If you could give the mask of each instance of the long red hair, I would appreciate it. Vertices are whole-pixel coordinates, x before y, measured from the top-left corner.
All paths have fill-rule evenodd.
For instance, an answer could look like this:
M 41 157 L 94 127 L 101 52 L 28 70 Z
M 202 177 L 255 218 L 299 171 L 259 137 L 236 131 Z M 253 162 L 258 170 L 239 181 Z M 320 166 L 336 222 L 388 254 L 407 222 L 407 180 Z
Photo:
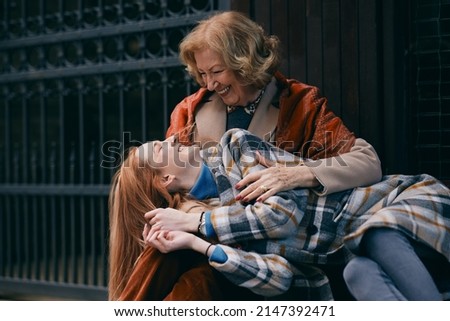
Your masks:
M 144 214 L 153 209 L 161 207 L 179 208 L 186 199 L 184 195 L 177 193 L 170 194 L 160 182 L 157 170 L 148 165 L 144 166 L 135 154 L 136 147 L 132 147 L 118 170 L 113 176 L 109 198 L 109 218 L 110 226 L 109 249 L 109 300 L 116 300 L 123 290 L 130 276 L 134 264 L 144 247 L 142 233 L 145 223 Z

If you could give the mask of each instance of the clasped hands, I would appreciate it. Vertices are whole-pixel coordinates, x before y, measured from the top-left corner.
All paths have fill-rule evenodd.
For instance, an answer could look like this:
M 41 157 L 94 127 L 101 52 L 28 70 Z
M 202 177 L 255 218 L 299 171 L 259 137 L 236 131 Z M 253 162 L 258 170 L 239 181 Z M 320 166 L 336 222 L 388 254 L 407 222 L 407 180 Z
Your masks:
M 148 223 L 145 226 L 142 234 L 145 244 L 152 246 L 156 248 L 163 253 L 167 253 L 177 250 L 191 248 L 192 243 L 196 237 L 192 232 L 196 229 L 199 219 L 197 215 L 192 214 L 188 214 L 182 211 L 170 208 L 157 208 L 157 209 L 147 212 L 144 216 Z

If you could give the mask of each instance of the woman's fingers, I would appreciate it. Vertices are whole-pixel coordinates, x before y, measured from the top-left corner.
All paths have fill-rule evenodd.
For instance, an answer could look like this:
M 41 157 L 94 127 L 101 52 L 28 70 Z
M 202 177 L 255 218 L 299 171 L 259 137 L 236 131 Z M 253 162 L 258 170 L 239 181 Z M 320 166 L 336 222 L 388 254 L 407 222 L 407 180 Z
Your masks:
M 146 240 L 145 238 L 145 243 L 152 246 L 156 248 L 160 251 L 164 253 L 167 253 L 167 241 L 168 231 L 159 230 L 155 230 L 151 229 L 147 236 Z
M 255 199 L 258 201 L 263 201 L 277 193 L 279 191 L 280 185 L 276 177 L 271 177 L 268 175 L 266 176 L 260 175 L 249 178 L 251 179 L 248 180 L 253 182 L 246 187 L 237 195 L 236 199 L 241 200 L 245 202 Z M 253 181 L 251 180 L 256 179 Z
M 268 198 L 273 195 L 276 194 L 276 190 L 272 188 L 273 189 L 268 188 L 264 185 L 260 187 L 262 188 L 255 189 L 254 191 L 247 194 L 242 198 L 242 201 L 247 202 L 252 201 L 250 200 L 256 199 L 257 202 L 263 202 Z
M 150 230 L 147 234 L 146 241 L 149 242 L 154 242 L 152 241 L 156 240 L 156 238 L 158 234 L 159 231 L 155 229 L 151 228 L 150 229 Z
M 247 190 L 247 194 L 252 191 L 256 189 L 258 187 L 256 184 L 252 184 L 257 181 L 262 177 L 263 171 L 259 171 L 247 175 L 240 181 L 235 185 L 236 189 L 241 189 L 245 187 L 244 191 L 246 188 Z
M 150 222 L 148 223 L 152 224 L 152 221 L 155 216 L 158 212 L 159 209 L 156 209 L 152 210 L 144 214 L 144 216 L 147 222 Z
M 144 229 L 142 235 L 142 236 L 145 241 L 150 231 L 150 228 L 149 224 L 146 223 L 144 226 Z
M 261 191 L 264 191 L 264 186 L 270 186 L 267 184 L 277 182 L 270 176 L 279 171 L 277 170 L 283 166 L 265 157 L 258 151 L 255 153 L 257 162 L 261 165 L 265 166 L 267 168 L 257 172 L 254 172 L 244 177 L 236 186 L 237 189 L 239 189 L 250 186 L 252 183 L 258 185 L 251 187 L 251 192 L 262 186 L 263 187 Z
M 242 200 L 245 202 L 255 199 L 258 201 L 264 201 L 269 197 L 274 195 L 279 192 L 306 185 L 302 178 L 306 178 L 308 176 L 304 176 L 303 171 L 310 171 L 306 166 L 289 167 L 275 166 L 248 175 L 236 185 L 236 188 L 242 187 L 243 188 L 236 198 L 238 200 Z
M 269 159 L 265 157 L 258 151 L 257 150 L 255 154 L 257 162 L 260 164 L 268 168 L 271 167 L 277 166 L 278 165 L 276 162 Z

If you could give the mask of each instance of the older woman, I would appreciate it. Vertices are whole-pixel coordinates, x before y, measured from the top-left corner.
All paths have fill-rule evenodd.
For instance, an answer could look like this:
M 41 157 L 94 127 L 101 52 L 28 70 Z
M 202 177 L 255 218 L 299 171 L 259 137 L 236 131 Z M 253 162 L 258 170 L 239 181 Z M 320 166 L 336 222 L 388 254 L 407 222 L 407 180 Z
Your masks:
M 242 14 L 235 12 L 223 12 L 199 23 L 183 40 L 180 45 L 180 57 L 189 72 L 202 87 L 199 91 L 186 98 L 176 106 L 172 114 L 167 136 L 178 134 L 182 143 L 199 142 L 204 145 L 212 141 L 216 143 L 228 128 L 243 128 L 262 138 L 274 142 L 277 146 L 306 158 L 317 160 L 327 158 L 329 160 L 312 162 L 305 167 L 297 168 L 270 168 L 248 178 L 242 185 L 251 184 L 241 192 L 240 197 L 257 198 L 262 192 L 257 186 L 265 186 L 269 189 L 262 194 L 261 201 L 281 190 L 287 190 L 294 187 L 312 187 L 323 195 L 358 186 L 364 186 L 380 180 L 381 174 L 379 159 L 370 144 L 363 140 L 354 136 L 327 106 L 327 100 L 321 96 L 318 89 L 295 80 L 286 78 L 277 70 L 280 59 L 278 52 L 279 43 L 277 37 L 265 35 L 262 28 Z
M 180 42 L 180 59 L 201 87 L 197 92 L 187 97 L 176 106 L 172 114 L 166 137 L 177 134 L 183 144 L 199 143 L 204 147 L 215 144 L 228 129 L 235 128 L 247 129 L 259 137 L 272 142 L 283 149 L 309 159 L 305 166 L 295 167 L 274 166 L 245 177 L 237 186 L 242 188 L 236 199 L 263 201 L 276 193 L 300 187 L 309 188 L 319 195 L 325 195 L 359 186 L 364 186 L 380 181 L 382 174 L 379 158 L 371 145 L 364 140 L 356 137 L 328 107 L 326 98 L 320 95 L 318 88 L 285 77 L 278 71 L 280 60 L 278 39 L 274 36 L 268 36 L 260 26 L 241 13 L 230 11 L 219 13 L 201 22 Z M 176 273 L 169 269 L 158 269 L 158 264 L 164 264 L 164 259 L 158 251 L 147 250 L 147 261 L 152 263 L 151 275 L 177 275 L 164 278 L 169 281 L 170 277 L 180 284 L 187 284 L 177 299 L 193 298 L 192 291 L 215 288 L 216 277 L 205 262 L 196 267 L 202 270 L 201 275 L 210 277 L 200 277 L 198 271 L 186 267 Z M 339 279 L 342 272 L 338 266 L 328 271 L 338 283 L 335 292 L 336 297 L 348 298 L 346 290 Z M 236 298 L 237 288 L 218 295 L 207 295 L 208 289 L 202 294 L 194 295 L 196 299 L 217 299 Z M 133 268 L 133 262 L 123 263 L 113 255 L 111 265 L 126 264 L 129 271 Z M 136 271 L 135 275 L 145 276 L 147 281 L 153 280 L 148 271 Z M 143 288 L 149 285 L 138 278 L 134 281 Z M 144 297 L 129 295 L 127 299 L 141 299 Z M 111 248 L 113 254 L 115 245 L 113 238 Z M 152 294 L 160 291 L 152 288 Z M 200 285 L 203 281 L 212 283 Z M 172 257 L 172 267 L 176 258 Z M 180 259 L 179 264 L 184 266 Z

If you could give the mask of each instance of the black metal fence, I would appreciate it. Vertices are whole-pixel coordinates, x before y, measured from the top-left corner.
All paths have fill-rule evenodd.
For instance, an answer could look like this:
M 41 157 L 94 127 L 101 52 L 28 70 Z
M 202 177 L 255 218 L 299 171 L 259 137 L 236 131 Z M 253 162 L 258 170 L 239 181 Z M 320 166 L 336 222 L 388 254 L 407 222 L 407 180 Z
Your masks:
M 228 9 L 228 1 L 194 0 L 141 1 L 135 0 L 72 1 L 52 0 L 0 0 L 0 250 L 0 296 L 31 295 L 55 296 L 59 298 L 101 300 L 107 298 L 107 251 L 108 229 L 107 198 L 110 180 L 118 161 L 117 157 L 131 144 L 164 137 L 172 107 L 194 89 L 194 84 L 177 59 L 178 43 L 196 21 L 216 10 Z

